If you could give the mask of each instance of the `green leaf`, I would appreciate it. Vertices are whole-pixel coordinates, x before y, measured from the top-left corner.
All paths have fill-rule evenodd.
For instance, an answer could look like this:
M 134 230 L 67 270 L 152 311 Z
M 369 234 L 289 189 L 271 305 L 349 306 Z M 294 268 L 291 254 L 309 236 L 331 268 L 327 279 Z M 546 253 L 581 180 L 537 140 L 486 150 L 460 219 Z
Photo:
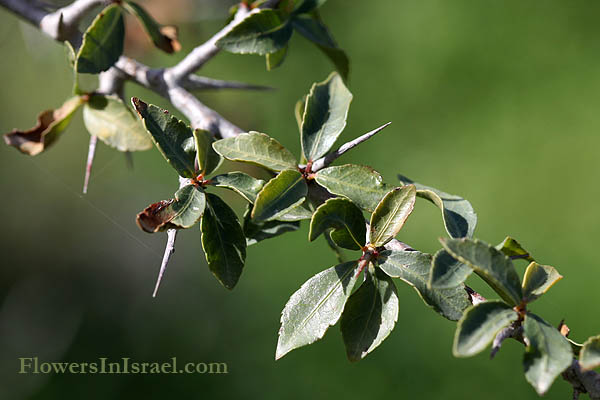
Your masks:
M 288 20 L 283 18 L 280 12 L 270 9 L 263 9 L 258 12 L 250 15 L 243 20 L 215 43 L 218 47 L 233 53 L 244 54 L 255 54 L 264 55 L 276 52 L 286 46 L 292 35 L 292 27 Z
M 469 357 L 479 353 L 489 346 L 499 331 L 518 320 L 518 313 L 503 302 L 499 301 L 487 301 L 468 308 L 464 313 L 462 318 L 458 322 L 453 345 L 453 354 L 457 357 Z
M 83 103 L 83 101 L 80 96 L 74 96 L 66 101 L 61 107 L 55 110 L 48 110 L 44 111 L 37 116 L 37 125 L 26 131 L 13 130 L 13 131 L 4 135 L 4 139 L 7 145 L 14 147 L 22 153 L 33 156 L 42 152 L 56 141 L 61 133 L 66 129 L 74 113 Z
M 206 194 L 207 204 L 206 211 L 201 221 L 202 244 L 210 270 L 223 286 L 229 289 L 233 289 L 241 275 L 246 256 L 246 240 L 243 231 L 233 210 L 217 196 L 212 194 Z
M 579 361 L 583 369 L 591 369 L 596 368 L 600 366 L 600 334 L 599 336 L 591 337 L 584 343 L 583 347 L 580 352 Z
M 312 42 L 332 61 L 344 81 L 347 81 L 349 73 L 349 60 L 345 52 L 339 48 L 329 31 L 320 19 L 313 16 L 297 16 L 291 21 L 295 30 Z
M 522 286 L 523 288 L 523 300 L 530 303 L 545 293 L 558 281 L 563 278 L 556 269 L 550 266 L 541 265 L 531 261 L 525 272 Z
M 306 102 L 306 100 L 307 96 L 305 95 L 295 104 L 294 113 L 298 128 L 301 132 L 302 126 L 302 120 L 304 113 Z M 303 161 L 306 162 L 306 160 Z
M 133 96 L 132 103 L 140 116 L 147 131 L 151 134 L 153 141 L 161 153 L 170 165 L 177 171 L 180 176 L 187 178 L 192 178 L 196 176 L 195 162 L 196 154 L 193 131 L 188 125 L 171 115 L 166 111 L 154 105 L 145 103 Z
M 84 34 L 82 43 L 77 54 L 76 69 L 77 73 L 89 73 L 96 74 L 100 72 L 105 71 L 113 65 L 121 55 L 123 51 L 125 28 L 124 20 L 122 10 L 118 5 L 114 4 L 107 7 L 99 14 L 98 14 Z
M 289 299 L 282 312 L 278 343 L 275 358 L 279 359 L 292 350 L 312 343 L 322 338 L 329 327 L 337 323 L 342 313 L 347 300 L 350 295 L 358 277 L 357 261 L 352 261 L 334 266 L 319 273 L 308 280 Z
M 502 251 L 504 254 L 512 259 L 524 259 L 530 262 L 536 261 L 530 256 L 529 252 L 522 247 L 516 240 L 509 236 L 507 236 L 503 241 L 503 242 L 494 247 L 498 250 Z
M 275 220 L 263 223 L 252 221 L 251 216 L 251 207 L 249 204 L 244 215 L 243 230 L 246 237 L 248 247 L 249 246 L 255 244 L 263 240 L 269 239 L 283 234 L 289 232 L 295 231 L 299 229 L 300 223 L 296 221 L 283 221 Z
M 252 213 L 253 220 L 258 221 L 267 221 L 277 219 L 285 214 L 289 211 L 303 202 L 307 194 L 308 189 L 304 178 L 301 173 L 295 170 L 285 170 L 265 184 L 257 196 Z
M 417 196 L 428 200 L 435 204 L 441 211 L 446 230 L 451 237 L 456 238 L 466 237 L 471 238 L 475 229 L 477 221 L 477 216 L 469 202 L 463 198 L 443 192 L 437 189 L 416 183 L 399 174 L 400 181 L 404 184 L 415 184 L 417 191 Z
M 364 217 L 362 213 L 351 201 L 341 198 L 333 198 L 320 205 L 312 215 L 309 234 L 309 241 L 314 241 L 317 237 L 330 228 L 334 229 L 331 233 L 331 238 L 335 244 L 341 247 L 352 250 L 360 250 L 364 246 L 366 239 L 366 227 Z
M 126 1 L 122 3 L 124 8 L 138 19 L 155 46 L 168 54 L 181 50 L 181 45 L 177 39 L 177 29 L 172 26 L 162 26 L 151 17 L 141 6 L 134 2 L 130 1 Z
M 388 242 L 396 236 L 403 226 L 406 220 L 413 210 L 416 197 L 416 191 L 414 185 L 408 185 L 400 188 L 396 188 L 390 191 L 379 203 L 371 217 L 369 240 L 372 245 L 376 247 L 382 246 Z
M 136 222 L 141 229 L 149 233 L 159 232 L 168 229 L 190 228 L 201 218 L 204 213 L 206 202 L 204 190 L 194 185 L 186 185 L 178 190 L 175 194 L 175 198 L 173 199 L 152 204 L 137 215 Z
M 205 177 L 217 169 L 223 161 L 222 157 L 214 151 L 212 144 L 216 141 L 210 132 L 203 130 L 197 129 L 193 131 L 195 143 L 196 153 L 196 160 L 198 167 L 200 173 Z
M 215 176 L 209 181 L 211 185 L 227 188 L 235 191 L 250 203 L 254 203 L 258 194 L 265 184 L 264 180 L 256 179 L 242 172 L 235 171 L 237 172 L 231 172 Z
M 328 153 L 346 125 L 346 120 L 352 96 L 337 73 L 332 73 L 325 81 L 313 84 L 306 101 L 301 130 L 302 153 L 308 161 L 314 161 Z
M 399 304 L 396 288 L 392 280 L 379 270 L 375 270 L 375 277 L 368 273 L 366 279 L 355 293 L 350 296 L 342 316 L 340 325 L 348 359 L 352 361 L 359 361 L 381 344 L 392 331 L 398 318 Z
M 284 147 L 276 140 L 263 133 L 255 132 L 249 132 L 231 138 L 227 138 L 216 141 L 213 145 L 215 151 L 228 160 L 244 162 L 261 166 L 277 172 L 287 169 L 293 169 L 297 168 L 297 162 L 295 157 Z
M 508 303 L 514 306 L 519 305 L 523 297 L 520 281 L 512 262 L 509 258 L 492 246 L 478 240 L 466 239 L 440 239 L 443 246 L 452 256 L 461 262 L 469 266 L 481 277 Z
M 96 136 L 106 144 L 120 151 L 137 151 L 146 150 L 152 148 L 152 141 L 150 135 L 148 135 L 142 123 L 126 105 L 117 96 L 92 95 L 84 106 L 83 111 L 83 118 L 86 128 L 90 134 Z
M 555 328 L 534 314 L 526 313 L 524 324 L 524 336 L 529 342 L 525 353 L 523 362 L 527 381 L 533 386 L 539 395 L 543 395 L 548 390 L 555 379 L 567 368 L 571 365 L 573 357 L 573 353 L 570 345 L 562 334 Z
M 283 62 L 285 60 L 288 49 L 288 44 L 279 50 L 273 53 L 266 54 L 265 59 L 266 57 L 266 70 L 270 71 L 280 66 Z
M 448 289 L 435 289 L 429 288 L 427 284 L 430 277 L 430 270 L 432 259 L 432 255 L 415 251 L 394 251 L 386 250 L 381 252 L 377 260 L 377 266 L 390 277 L 395 278 L 399 278 L 414 288 L 425 303 L 437 312 L 447 319 L 455 321 L 461 318 L 465 309 L 471 305 L 469 298 L 465 290 L 464 285 L 460 284 Z
M 297 206 L 295 206 L 288 210 L 283 214 L 278 217 L 278 220 L 283 221 L 298 221 L 310 219 L 312 218 L 312 213 L 307 207 L 306 201 Z
M 445 250 L 441 248 L 434 256 L 432 263 L 430 281 L 429 279 L 428 286 L 432 288 L 443 289 L 452 288 L 462 284 L 471 274 L 473 271 L 469 266 L 457 260 Z
M 305 0 L 298 2 L 298 3 L 295 10 L 294 9 L 294 14 L 299 14 L 308 13 L 313 11 L 323 5 L 326 1 L 327 0 Z
M 360 165 L 346 164 L 347 165 L 329 167 L 320 170 L 316 173 L 315 178 L 316 182 L 333 194 L 346 197 L 361 208 L 372 213 L 388 191 L 382 181 L 381 175 L 376 171 L 369 167 Z

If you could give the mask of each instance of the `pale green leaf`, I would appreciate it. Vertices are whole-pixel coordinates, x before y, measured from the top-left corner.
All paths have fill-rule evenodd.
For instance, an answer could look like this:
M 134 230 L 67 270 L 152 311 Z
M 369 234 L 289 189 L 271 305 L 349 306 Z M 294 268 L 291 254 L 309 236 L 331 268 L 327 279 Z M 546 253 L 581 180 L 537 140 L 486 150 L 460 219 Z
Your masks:
M 286 57 L 288 49 L 287 45 L 279 50 L 273 53 L 266 54 L 265 59 L 266 57 L 266 68 L 268 72 L 278 67 L 282 64 Z
M 243 231 L 246 237 L 248 246 L 252 245 L 264 240 L 276 237 L 288 232 L 292 232 L 298 230 L 300 226 L 300 223 L 296 221 L 283 221 L 275 220 L 267 222 L 256 222 L 251 220 L 251 205 L 249 204 L 244 215 Z
M 498 250 L 502 251 L 504 254 L 512 259 L 524 259 L 530 262 L 536 261 L 531 256 L 528 251 L 523 248 L 518 241 L 509 236 L 507 236 L 503 241 L 503 242 L 494 247 Z
M 316 173 L 315 178 L 316 182 L 333 194 L 345 197 L 349 199 L 361 208 L 370 212 L 374 211 L 381 199 L 385 196 L 388 191 L 383 183 L 381 175 L 376 171 L 369 167 L 360 165 L 348 164 L 344 165 L 328 167 L 320 170 Z
M 155 46 L 160 49 L 169 54 L 181 50 L 181 45 L 177 39 L 177 29 L 172 26 L 162 26 L 151 17 L 141 6 L 134 2 L 130 1 L 124 1 L 123 4 L 124 8 L 137 18 Z
M 210 185 L 227 188 L 236 192 L 249 202 L 254 203 L 258 194 L 265 184 L 265 181 L 254 178 L 242 172 L 235 171 L 237 172 L 231 172 L 215 176 L 209 181 Z
M 276 140 L 263 133 L 255 132 L 249 132 L 231 138 L 227 138 L 216 141 L 213 145 L 214 150 L 228 160 L 235 161 L 245 162 L 261 166 L 277 172 L 287 169 L 293 169 L 297 168 L 297 160 L 291 153 Z
M 203 130 L 197 129 L 193 131 L 195 143 L 196 153 L 196 160 L 199 172 L 205 177 L 207 176 L 218 168 L 223 160 L 221 156 L 213 150 L 212 144 L 216 141 L 210 132 Z
M 292 350 L 312 343 L 322 338 L 328 328 L 336 323 L 342 314 L 347 300 L 350 295 L 358 277 L 358 264 L 355 260 L 335 266 L 321 272 L 308 280 L 291 296 L 282 312 L 276 355 L 276 359 L 279 359 Z
M 473 271 L 469 266 L 459 261 L 453 257 L 445 250 L 441 248 L 434 256 L 432 263 L 431 274 L 428 286 L 432 288 L 444 289 L 448 288 L 452 288 L 462 284 L 471 274 Z
M 84 106 L 83 111 L 83 118 L 86 128 L 90 134 L 96 136 L 106 144 L 120 151 L 135 151 L 146 150 L 152 148 L 152 140 L 150 135 L 146 131 L 143 124 L 135 115 L 131 109 L 127 106 L 116 96 L 92 95 Z
M 573 353 L 570 345 L 564 336 L 554 327 L 534 314 L 527 313 L 523 326 L 524 330 L 524 336 L 529 342 L 525 353 L 523 362 L 527 381 L 533 386 L 539 395 L 543 395 L 548 390 L 555 379 L 567 368 L 571 365 L 573 358 Z
M 595 368 L 600 367 L 600 334 L 599 336 L 591 337 L 583 344 L 583 347 L 580 352 L 579 361 L 583 369 L 591 369 Z

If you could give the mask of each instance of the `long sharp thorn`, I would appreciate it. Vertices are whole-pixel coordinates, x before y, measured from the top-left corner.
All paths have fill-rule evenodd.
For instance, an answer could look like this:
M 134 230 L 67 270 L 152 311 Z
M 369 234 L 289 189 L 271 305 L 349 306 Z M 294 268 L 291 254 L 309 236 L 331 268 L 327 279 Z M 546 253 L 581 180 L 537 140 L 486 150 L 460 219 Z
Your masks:
M 177 229 L 169 229 L 167 232 L 168 238 L 159 273 L 152 296 L 154 298 L 156 297 L 162 278 L 170 259 L 173 254 L 175 250 L 174 246 L 177 233 Z
M 84 181 L 83 190 L 83 194 L 87 194 L 88 186 L 91 173 L 92 166 L 95 154 L 96 147 L 97 141 L 97 136 L 93 135 L 90 138 L 87 160 L 86 164 Z

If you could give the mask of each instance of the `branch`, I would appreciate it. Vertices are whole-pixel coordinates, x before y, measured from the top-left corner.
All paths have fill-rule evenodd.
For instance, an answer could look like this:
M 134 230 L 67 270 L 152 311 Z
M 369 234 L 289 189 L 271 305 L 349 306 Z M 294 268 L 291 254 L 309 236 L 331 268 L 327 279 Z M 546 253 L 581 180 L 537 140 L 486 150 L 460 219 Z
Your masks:
M 357 138 L 339 147 L 336 151 L 332 152 L 321 158 L 313 162 L 311 169 L 312 172 L 315 172 L 328 166 L 335 160 L 348 151 L 360 144 L 366 141 L 384 129 L 392 123 L 389 122 L 369 132 L 368 132 Z
M 200 90 L 229 89 L 252 90 L 264 91 L 267 90 L 274 90 L 274 88 L 266 86 L 256 85 L 233 81 L 228 81 L 213 79 L 192 74 L 186 77 L 180 82 L 181 86 L 191 91 Z

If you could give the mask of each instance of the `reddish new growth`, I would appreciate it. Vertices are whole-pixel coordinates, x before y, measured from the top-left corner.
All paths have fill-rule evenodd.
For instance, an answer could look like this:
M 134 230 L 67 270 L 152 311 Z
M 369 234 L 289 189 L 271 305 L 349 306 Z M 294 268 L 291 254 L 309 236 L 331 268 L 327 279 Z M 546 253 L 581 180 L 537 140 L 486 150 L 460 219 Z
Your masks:
M 190 179 L 190 184 L 191 184 L 197 187 L 206 188 L 206 186 L 210 185 L 212 180 L 208 179 L 204 179 L 204 174 L 200 174 L 194 178 Z
M 308 161 L 305 167 L 298 167 L 299 172 L 301 173 L 306 180 L 310 180 L 314 179 L 315 173 L 312 172 L 312 167 L 313 161 Z
M 358 259 L 359 265 L 359 269 L 356 276 L 360 275 L 360 274 L 369 263 L 370 262 L 377 259 L 380 254 L 378 249 L 372 245 L 368 244 L 362 248 L 363 253 L 359 260 Z

